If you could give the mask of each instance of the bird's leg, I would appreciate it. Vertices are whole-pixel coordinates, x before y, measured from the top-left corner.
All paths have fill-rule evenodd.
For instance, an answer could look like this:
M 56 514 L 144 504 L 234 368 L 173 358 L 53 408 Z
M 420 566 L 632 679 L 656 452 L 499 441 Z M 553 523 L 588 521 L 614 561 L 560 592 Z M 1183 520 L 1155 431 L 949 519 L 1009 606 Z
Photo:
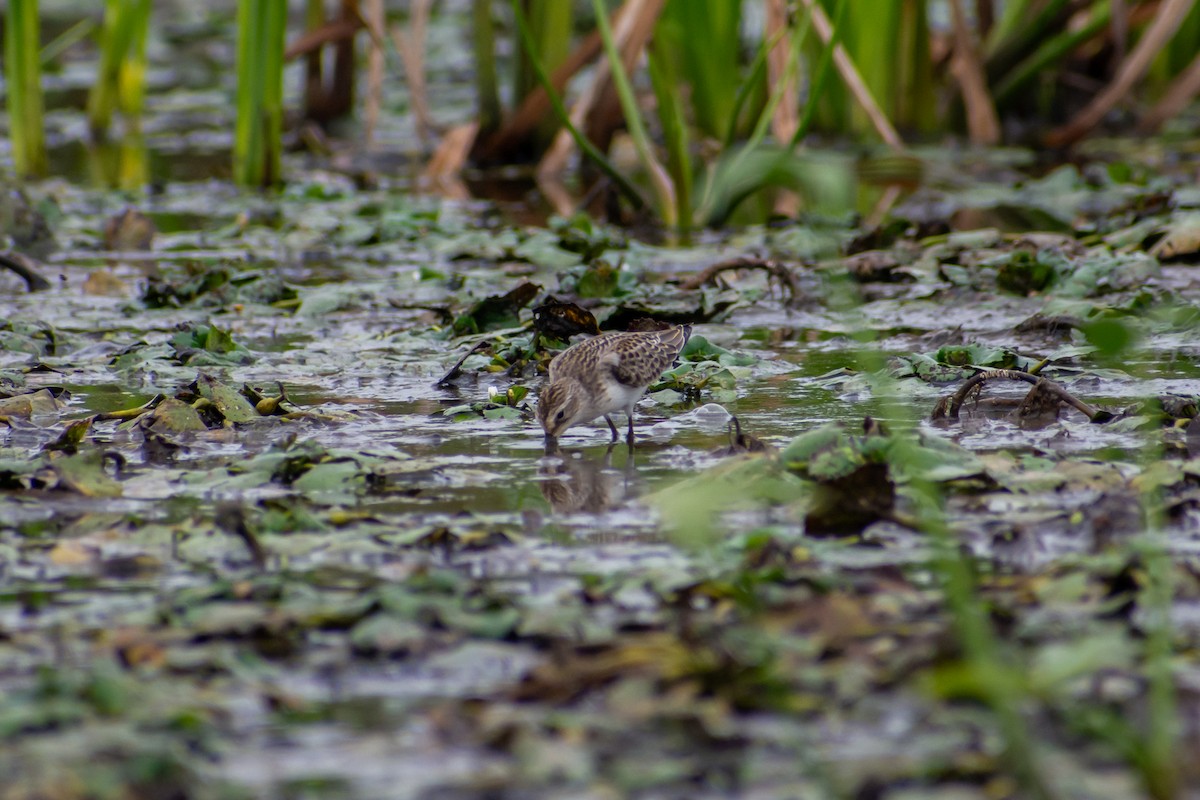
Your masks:
M 634 419 L 632 409 L 628 413 L 628 423 L 627 442 L 630 449 L 632 449 L 634 444 Z M 615 435 L 615 429 L 614 431 L 614 437 Z
M 618 441 L 619 436 L 618 431 L 610 415 L 605 415 L 604 417 L 610 428 L 612 435 L 612 441 L 614 442 Z

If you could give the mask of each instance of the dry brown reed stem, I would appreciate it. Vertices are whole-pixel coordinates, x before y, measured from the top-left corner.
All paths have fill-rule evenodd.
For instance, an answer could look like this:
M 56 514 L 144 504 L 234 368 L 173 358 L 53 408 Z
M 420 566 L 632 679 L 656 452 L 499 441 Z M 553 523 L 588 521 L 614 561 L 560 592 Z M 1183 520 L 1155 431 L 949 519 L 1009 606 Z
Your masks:
M 901 151 L 906 149 L 905 144 L 877 103 L 843 46 L 839 44 L 834 51 L 833 60 L 843 81 L 884 142 L 894 149 Z M 814 28 L 824 44 L 828 45 L 833 37 L 833 27 L 828 17 L 816 0 L 800 0 L 811 16 Z
M 343 18 L 325 24 L 298 37 L 286 49 L 284 55 L 284 61 L 290 61 L 315 51 L 329 44 L 345 40 L 353 36 L 362 26 L 360 20 Z
M 970 141 L 977 145 L 994 145 L 1000 141 L 1000 126 L 993 99 L 990 95 L 974 37 L 968 25 L 961 0 L 949 0 L 955 36 L 953 71 L 960 85 L 965 108 Z
M 764 41 L 777 41 L 768 55 L 769 82 L 768 95 L 772 94 L 780 81 L 787 80 L 787 69 L 792 49 L 792 40 L 788 23 L 787 0 L 767 0 Z M 778 143 L 785 145 L 791 141 L 799 126 L 799 94 L 796 88 L 796 81 L 793 76 L 781 93 L 771 121 L 772 133 Z M 798 194 L 791 191 L 780 191 L 774 199 L 773 208 L 775 213 L 784 217 L 795 217 L 802 208 Z
M 409 91 L 418 135 L 424 145 L 429 147 L 436 136 L 437 126 L 431 115 L 424 66 L 426 32 L 432 0 L 412 0 L 409 29 L 407 36 L 397 25 L 390 28 L 391 40 L 404 65 L 405 76 Z
M 478 132 L 479 124 L 477 120 L 454 127 L 443 136 L 436 149 L 422 171 L 420 182 L 423 188 L 436 189 L 439 194 L 456 199 L 469 199 L 469 193 L 458 178 L 462 171 Z
M 887 215 L 899 200 L 904 191 L 904 187 L 894 183 L 887 186 L 865 220 L 864 225 L 867 230 L 875 228 L 882 224 Z
M 368 149 L 372 148 L 382 102 L 383 88 L 384 54 L 383 49 L 373 38 L 368 51 L 367 93 L 364 102 L 364 141 Z M 368 26 L 376 30 L 382 30 L 384 23 L 384 9 L 383 0 L 364 0 L 363 14 Z
M 1154 132 L 1167 120 L 1175 117 L 1187 107 L 1200 92 L 1200 54 L 1197 55 L 1182 73 L 1178 74 L 1165 93 L 1154 107 L 1142 117 L 1137 126 L 1137 132 L 1141 134 L 1149 134 Z
M 665 0 L 626 0 L 614 14 L 612 25 L 614 43 L 622 55 L 622 63 L 626 72 L 630 72 L 651 34 Z M 578 129 L 582 129 L 589 114 L 611 82 L 610 65 L 602 60 L 597 66 L 591 81 L 581 94 L 569 114 L 572 124 Z M 559 131 L 537 168 L 537 175 L 553 175 L 562 173 L 576 146 L 569 132 L 564 129 Z
M 768 55 L 769 77 L 772 91 L 780 82 L 786 79 L 787 66 L 791 51 L 792 42 L 788 24 L 787 0 L 767 0 L 764 39 L 770 41 L 778 36 L 778 40 Z M 794 77 L 781 94 L 772 119 L 772 132 L 776 140 L 781 143 L 790 142 L 799 125 L 799 96 Z
M 525 97 L 514 113 L 505 120 L 500 128 L 480 143 L 475 155 L 481 161 L 490 161 L 503 157 L 519 146 L 538 126 L 552 107 L 544 87 L 538 86 Z M 592 31 L 576 48 L 559 67 L 554 70 L 549 80 L 557 93 L 561 95 L 570 79 L 585 65 L 594 59 L 602 49 L 602 42 L 598 31 Z
M 599 96 L 586 116 L 583 133 L 602 152 L 607 151 L 615 132 L 626 125 L 619 97 L 610 71 L 607 79 L 603 81 Z M 665 0 L 643 0 L 632 20 L 633 28 L 624 45 L 618 45 L 624 71 L 630 75 L 650 42 L 659 17 L 665 5 Z
M 1111 12 L 1110 30 L 1113 43 L 1113 63 L 1119 64 L 1126 60 L 1130 18 L 1129 8 L 1124 0 L 1110 0 Z
M 1196 0 L 1164 0 L 1150 25 L 1126 60 L 1121 65 L 1115 78 L 1081 111 L 1071 121 L 1049 133 L 1045 139 L 1046 145 L 1052 147 L 1064 147 L 1074 143 L 1086 135 L 1100 123 L 1108 112 L 1126 97 L 1149 67 L 1153 59 L 1176 32 Z

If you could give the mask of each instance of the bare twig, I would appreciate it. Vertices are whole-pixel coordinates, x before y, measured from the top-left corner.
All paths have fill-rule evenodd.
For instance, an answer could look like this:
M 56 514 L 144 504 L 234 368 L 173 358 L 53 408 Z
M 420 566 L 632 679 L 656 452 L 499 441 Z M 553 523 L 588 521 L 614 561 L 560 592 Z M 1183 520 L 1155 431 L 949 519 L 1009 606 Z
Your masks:
M 1138 123 L 1137 133 L 1148 134 L 1157 130 L 1165 121 L 1178 115 L 1200 92 L 1200 54 L 1197 54 L 1184 71 L 1178 75 L 1158 102 Z
M 8 269 L 20 276 L 27 284 L 28 291 L 33 292 L 49 290 L 52 286 L 51 282 L 40 274 L 41 263 L 34 258 L 12 250 L 0 251 L 0 266 Z
M 801 291 L 792 272 L 782 263 L 772 259 L 744 256 L 717 262 L 694 274 L 679 285 L 681 291 L 693 291 L 705 285 L 724 272 L 746 269 L 766 271 L 786 287 L 793 301 L 800 297 Z
M 1087 416 L 1090 422 L 1097 423 L 1107 422 L 1113 418 L 1111 413 L 1094 407 L 1077 398 L 1060 385 L 1042 377 L 1017 370 L 1000 369 L 981 371 L 967 380 L 947 402 L 940 402 L 934 413 L 935 418 L 945 417 L 951 419 L 957 419 L 962 405 L 970 393 L 985 382 L 991 380 L 1010 380 L 1021 381 L 1032 384 L 1053 395 Z
M 468 357 L 482 349 L 490 346 L 492 340 L 489 336 L 488 338 L 484 338 L 477 342 L 459 358 L 457 362 L 434 384 L 434 388 L 442 388 L 446 386 L 461 373 L 461 367 Z

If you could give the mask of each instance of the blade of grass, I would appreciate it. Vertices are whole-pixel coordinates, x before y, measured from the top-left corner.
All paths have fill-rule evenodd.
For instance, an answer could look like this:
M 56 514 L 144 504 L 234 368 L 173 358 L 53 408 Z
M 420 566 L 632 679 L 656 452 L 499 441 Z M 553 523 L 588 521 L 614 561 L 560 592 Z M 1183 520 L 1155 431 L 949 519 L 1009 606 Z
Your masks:
M 1148 685 L 1148 715 L 1145 739 L 1145 765 L 1142 771 L 1143 782 L 1150 796 L 1160 800 L 1168 800 L 1179 795 L 1178 741 L 1180 726 L 1171 660 L 1173 655 L 1170 613 L 1173 595 L 1172 580 L 1172 564 L 1164 546 L 1165 535 L 1161 526 L 1162 497 L 1154 496 L 1148 502 L 1155 520 L 1150 527 L 1157 535 L 1144 554 L 1148 584 L 1144 591 L 1148 615 L 1145 654 Z
M 783 37 L 785 31 L 781 31 L 768 40 L 763 42 L 757 50 L 746 77 L 739 85 L 724 139 L 724 149 L 732 148 L 736 140 L 739 126 L 737 122 L 754 92 L 754 87 L 766 78 L 769 53 Z
M 282 94 L 283 57 L 287 4 L 263 0 L 240 0 L 238 8 L 237 97 L 237 119 L 234 148 L 234 178 L 241 185 L 271 186 L 279 182 L 281 176 Z
M 122 0 L 106 0 L 103 24 L 101 30 L 100 62 L 96 81 L 89 92 L 87 110 L 90 131 L 94 140 L 102 141 L 106 138 L 118 100 L 118 84 L 122 62 L 132 41 L 133 29 L 130 11 L 131 4 Z
M 835 50 L 839 46 L 842 27 L 844 22 L 847 5 L 847 0 L 838 0 L 838 4 L 835 8 L 831 33 L 827 40 L 819 62 L 810 83 L 808 97 L 798 126 L 789 145 L 789 149 L 794 149 L 807 133 L 815 118 L 819 102 L 827 86 Z M 811 14 L 805 18 L 812 20 Z
M 785 73 L 776 84 L 759 115 L 754 128 L 745 145 L 736 151 L 730 160 L 721 164 L 721 169 L 710 170 L 699 212 L 700 218 L 708 222 L 720 223 L 754 189 L 747 185 L 740 193 L 732 194 L 733 200 L 720 203 L 723 212 L 718 215 L 714 209 L 718 197 L 729 198 L 731 193 L 718 185 L 720 176 L 738 176 L 747 157 L 752 153 L 756 153 L 763 142 L 770 127 L 775 110 L 782 98 L 783 94 L 794 82 L 799 69 L 801 49 L 809 29 L 807 17 L 804 26 L 792 38 Z M 780 151 L 776 158 L 776 165 L 768 168 L 766 174 L 773 174 L 791 152 L 789 148 Z
M 1111 22 L 1111 5 L 1109 0 L 1102 0 L 1093 7 L 1088 21 L 1077 28 L 1066 31 L 1042 43 L 1035 52 L 1022 61 L 994 86 L 993 96 L 998 106 L 1002 106 L 1025 88 L 1028 83 L 1040 75 L 1052 64 L 1060 60 L 1081 44 L 1101 32 Z
M 736 126 L 735 101 L 741 84 L 739 27 L 741 18 L 741 0 L 670 0 L 664 12 L 662 29 L 656 32 L 656 40 L 661 33 L 680 64 L 681 77 L 691 87 L 691 104 L 696 127 L 712 138 L 720 138 L 731 124 Z
M 486 136 L 499 128 L 501 120 L 501 108 L 499 96 L 495 52 L 495 26 L 492 17 L 490 0 L 473 0 L 472 40 L 475 62 L 475 81 L 478 109 L 479 135 Z
M 45 143 L 39 52 L 39 29 L 37 0 L 10 0 L 4 28 L 4 54 L 8 109 L 15 172 L 22 177 L 42 176 L 46 173 L 48 165 Z
M 602 0 L 593 0 L 593 6 L 606 55 L 628 129 L 640 159 L 658 198 L 658 212 L 665 225 L 674 229 L 678 223 L 675 201 L 675 189 L 667 172 L 655 156 L 617 47 L 614 41 Z
M 638 190 L 612 164 L 578 129 L 572 122 L 559 94 L 550 81 L 549 77 L 536 52 L 536 46 L 518 0 L 509 0 L 523 46 L 529 55 L 532 67 L 562 125 L 569 133 L 582 153 L 592 160 L 605 175 L 611 179 L 621 192 L 637 210 L 645 208 L 647 203 Z
M 930 133 L 936 131 L 939 125 L 938 112 L 938 84 L 931 55 L 929 13 L 926 3 L 906 2 L 901 4 L 896 36 L 900 44 L 897 53 L 895 88 L 895 105 L 892 119 L 900 126 Z
M 648 63 L 652 86 L 654 91 L 667 154 L 667 166 L 676 189 L 675 196 L 676 207 L 675 214 L 678 226 L 685 235 L 693 224 L 692 193 L 692 164 L 689 149 L 687 123 L 679 82 L 670 65 L 652 46 L 648 51 Z
M 899 31 L 899 13 L 902 3 L 894 0 L 856 0 L 853 14 L 843 21 L 844 30 L 842 36 L 843 48 L 852 60 L 857 72 L 884 116 L 890 120 L 896 119 L 896 84 L 899 72 L 898 65 L 901 61 Z M 868 130 L 872 123 L 870 110 L 860 103 L 857 110 L 852 109 L 850 117 L 853 132 Z M 879 36 L 877 31 L 888 31 L 889 36 Z M 870 24 L 864 24 L 864 20 L 870 20 Z
M 993 715 L 1005 748 L 1004 757 L 1021 790 L 1017 796 L 1041 800 L 1050 800 L 1054 797 L 1045 780 L 1031 733 L 1021 713 L 1030 694 L 1021 670 L 1003 650 L 992 626 L 989 613 L 976 581 L 972 567 L 946 519 L 945 500 L 939 484 L 915 474 L 906 481 L 913 503 L 913 511 L 918 528 L 930 537 L 932 548 L 930 567 L 941 586 L 943 598 L 966 670 L 975 678 L 975 687 Z M 885 357 L 881 350 L 864 348 L 857 350 L 856 358 L 862 371 L 878 374 L 886 373 Z M 917 455 L 905 457 L 917 444 L 911 435 L 897 433 L 890 462 L 918 461 Z M 865 345 L 875 341 L 875 334 L 860 316 L 856 329 L 863 332 L 856 337 Z M 842 302 L 850 309 L 856 308 L 861 298 L 856 288 L 847 285 Z M 878 395 L 887 408 L 896 392 L 881 389 Z M 893 419 L 904 418 L 904 411 L 885 410 L 885 416 Z
M 152 5 L 151 0 L 133 0 L 127 14 L 130 18 L 128 23 L 132 29 L 131 40 L 119 68 L 117 93 L 119 110 L 129 120 L 137 124 L 144 107 L 147 64 L 146 59 L 146 50 Z
M 882 110 L 844 47 L 834 41 L 835 29 L 821 7 L 816 0 L 800 0 L 810 15 L 814 28 L 819 36 L 833 52 L 833 61 L 844 83 L 879 135 L 885 143 L 897 150 L 905 150 L 903 141 Z M 839 15 L 843 7 L 839 2 Z
M 1053 796 L 1047 787 L 1036 755 L 1030 732 L 1020 712 L 1027 694 L 1013 665 L 1007 665 L 993 632 L 983 600 L 980 596 L 970 568 L 944 519 L 940 493 L 934 485 L 919 485 L 914 487 L 927 501 L 917 505 L 922 530 L 932 535 L 935 547 L 934 568 L 941 581 L 946 605 L 953 619 L 954 628 L 966 661 L 972 672 L 979 676 L 984 699 L 994 715 L 1005 744 L 1005 756 L 1016 778 L 1028 796 L 1048 800 Z
M 984 43 L 982 51 L 988 73 L 993 82 L 1008 72 L 1025 56 L 1056 35 L 1057 31 L 1071 15 L 1070 0 L 1042 0 L 1039 5 L 1038 0 L 1016 0 L 1006 5 L 1003 20 L 992 29 Z

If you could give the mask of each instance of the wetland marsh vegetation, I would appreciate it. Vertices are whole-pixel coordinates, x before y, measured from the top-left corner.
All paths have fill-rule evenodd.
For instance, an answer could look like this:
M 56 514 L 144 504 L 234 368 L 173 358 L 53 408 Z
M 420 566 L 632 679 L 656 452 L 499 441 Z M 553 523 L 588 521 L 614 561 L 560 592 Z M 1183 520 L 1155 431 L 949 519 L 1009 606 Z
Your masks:
M 581 129 L 629 184 L 478 169 L 421 172 L 440 121 L 480 122 L 469 164 L 497 158 L 521 105 L 489 89 L 512 66 L 525 93 L 553 83 L 554 6 L 524 3 L 526 57 L 513 58 L 522 27 L 502 2 L 422 4 L 377 20 L 291 14 L 288 58 L 337 47 L 402 38 L 384 67 L 409 76 L 374 112 L 373 150 L 356 141 L 360 111 L 294 61 L 284 105 L 350 120 L 282 123 L 290 149 L 260 164 L 276 187 L 237 171 L 237 104 L 235 7 L 111 2 L 92 34 L 71 33 L 77 17 L 42 0 L 42 21 L 56 31 L 44 80 L 49 177 L 10 183 L 1 213 L 8 239 L 0 301 L 0 800 L 23 798 L 1194 798 L 1200 781 L 1200 189 L 1194 116 L 1183 110 L 1157 139 L 1082 134 L 1020 92 L 1031 81 L 1078 93 L 1084 55 L 1126 65 L 1112 14 L 1143 38 L 1182 12 L 1179 36 L 1193 36 L 1192 4 L 1048 2 L 978 3 L 965 20 L 979 36 L 976 71 L 1015 144 L 976 148 L 929 136 L 937 124 L 986 142 L 976 88 L 928 106 L 952 85 L 945 30 L 963 3 L 896 3 L 899 54 L 865 53 L 867 0 L 826 3 L 827 23 L 909 142 L 895 148 L 856 104 L 807 1 L 756 34 L 790 40 L 780 61 L 752 44 L 697 60 L 695 36 L 720 37 L 752 4 L 666 4 L 657 33 L 618 16 L 607 33 L 585 25 L 604 5 L 577 3 L 567 22 L 594 54 L 633 48 L 610 104 L 654 101 L 638 143 L 592 120 Z M 692 325 L 687 345 L 638 407 L 637 447 L 613 446 L 604 421 L 572 427 L 548 456 L 534 410 L 549 360 L 577 337 L 651 323 Z M 144 77 L 144 104 L 106 118 L 97 73 L 118 88 Z M 1165 97 L 1186 70 L 1182 39 L 1143 72 Z M 1055 159 L 1023 130 L 1040 122 L 1037 135 L 1093 136 Z M 820 90 L 825 104 L 793 102 L 787 78 Z M 18 159 L 11 84 L 7 161 Z M 1046 27 L 1040 40 L 1019 25 L 1021 11 Z M 553 131 L 529 126 L 539 153 Z

